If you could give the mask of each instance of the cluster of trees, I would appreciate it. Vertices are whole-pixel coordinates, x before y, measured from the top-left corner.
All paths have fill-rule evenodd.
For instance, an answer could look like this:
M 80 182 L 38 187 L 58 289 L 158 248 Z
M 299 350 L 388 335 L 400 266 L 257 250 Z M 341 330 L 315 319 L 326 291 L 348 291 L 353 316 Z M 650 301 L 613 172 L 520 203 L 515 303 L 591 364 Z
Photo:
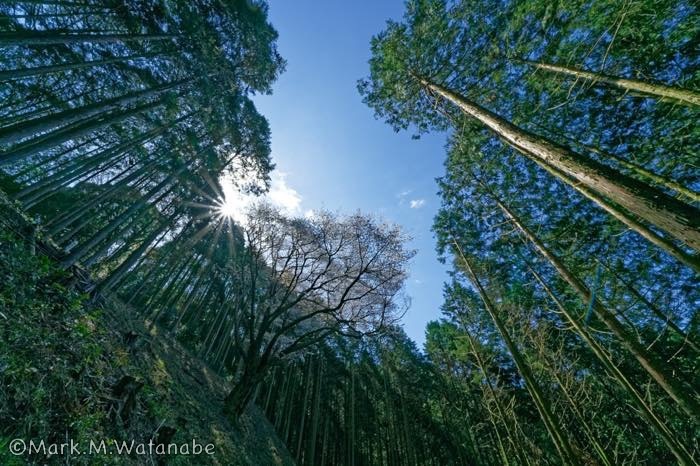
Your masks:
M 504 463 L 603 463 L 693 464 L 697 460 L 699 427 L 697 286 L 700 216 L 697 206 L 698 100 L 697 7 L 688 2 L 577 2 L 409 0 L 403 22 L 392 22 L 373 40 L 370 76 L 358 84 L 367 104 L 397 129 L 450 130 L 445 176 L 438 181 L 443 204 L 434 224 L 440 254 L 454 266 L 445 291 L 444 320 L 431 326 L 428 336 L 429 354 L 446 378 L 472 392 L 475 384 L 484 392 L 475 399 L 489 423 L 479 434 L 478 455 Z
M 308 353 L 291 364 L 276 367 L 257 392 L 257 404 L 265 412 L 300 465 L 329 464 L 366 465 L 384 464 L 435 465 L 475 463 L 471 444 L 461 436 L 468 417 L 477 414 L 454 410 L 459 399 L 433 364 L 420 353 L 413 342 L 398 327 L 389 327 L 382 335 L 361 340 L 336 338 Z
M 2 189 L 34 217 L 57 245 L 63 267 L 88 267 L 95 296 L 117 296 L 142 314 L 153 330 L 178 339 L 233 383 L 224 408 L 236 417 L 255 399 L 301 464 L 692 464 L 698 461 L 700 423 L 698 330 L 700 223 L 697 165 L 700 100 L 697 45 L 700 11 L 690 1 L 407 0 L 405 16 L 373 39 L 369 77 L 358 84 L 367 104 L 397 129 L 449 131 L 445 176 L 438 181 L 443 204 L 434 222 L 439 254 L 454 266 L 445 289 L 444 319 L 428 325 L 423 353 L 395 326 L 405 307 L 402 287 L 412 255 L 399 228 L 365 215 L 338 216 L 324 211 L 307 218 L 289 218 L 265 203 L 250 208 L 241 226 L 219 212 L 222 176 L 255 193 L 266 190 L 271 163 L 269 126 L 250 100 L 251 93 L 266 92 L 284 67 L 264 1 L 180 0 L 28 1 L 0 3 L 0 180 Z
M 176 236 L 189 223 L 202 214 L 202 206 L 212 205 L 210 193 L 222 171 L 231 170 L 233 179 L 257 179 L 252 189 L 265 188 L 271 168 L 268 122 L 256 110 L 249 96 L 257 92 L 269 93 L 271 84 L 285 66 L 274 45 L 278 34 L 267 21 L 267 7 L 263 2 L 235 1 L 124 1 L 47 1 L 4 2 L 0 7 L 0 46 L 3 58 L 0 73 L 0 167 L 6 175 L 5 189 L 30 214 L 39 216 L 42 226 L 66 253 L 61 259 L 66 268 L 76 264 L 93 267 L 100 292 L 117 286 L 127 271 L 140 262 L 148 251 Z
M 268 22 L 265 2 L 244 0 L 148 1 L 25 1 L 0 5 L 2 61 L 0 96 L 5 104 L 0 115 L 0 163 L 3 187 L 58 245 L 63 267 L 88 267 L 94 280 L 89 286 L 95 297 L 118 296 L 138 310 L 152 326 L 179 339 L 234 383 L 224 407 L 231 416 L 241 415 L 271 366 L 336 334 L 357 336 L 375 333 L 397 320 L 403 311 L 402 286 L 412 252 L 404 249 L 405 237 L 398 228 L 362 214 L 339 217 L 323 211 L 308 219 L 291 219 L 263 203 L 248 211 L 246 225 L 236 225 L 220 212 L 222 178 L 256 194 L 266 191 L 271 165 L 268 124 L 250 100 L 251 93 L 266 92 L 285 65 L 275 46 L 277 33 Z
M 398 130 L 449 131 L 445 176 L 437 180 L 443 202 L 434 224 L 440 255 L 454 265 L 444 292 L 443 319 L 427 325 L 425 349 L 421 354 L 398 329 L 359 343 L 339 339 L 299 358 L 296 364 L 276 368 L 257 394 L 257 402 L 267 413 L 301 464 L 695 464 L 699 459 L 698 301 L 699 201 L 697 172 L 699 95 L 697 42 L 699 10 L 689 2 L 408 0 L 402 22 L 391 22 L 373 41 L 369 77 L 358 84 L 366 103 Z

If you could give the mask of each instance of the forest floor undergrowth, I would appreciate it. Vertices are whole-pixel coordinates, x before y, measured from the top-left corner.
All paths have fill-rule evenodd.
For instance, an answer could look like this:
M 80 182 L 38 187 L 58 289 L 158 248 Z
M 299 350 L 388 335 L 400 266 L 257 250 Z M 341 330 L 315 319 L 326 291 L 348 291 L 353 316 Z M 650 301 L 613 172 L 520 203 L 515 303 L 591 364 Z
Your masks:
M 131 308 L 107 296 L 99 307 L 72 285 L 79 277 L 60 268 L 51 256 L 55 252 L 49 239 L 37 235 L 36 240 L 27 240 L 27 234 L 32 231 L 31 222 L 0 192 L 0 464 L 7 466 L 25 464 L 149 464 L 282 465 L 293 464 L 293 460 L 262 413 L 253 406 L 235 426 L 222 412 L 223 400 L 228 388 L 226 382 L 167 335 L 159 335 L 157 329 L 149 329 Z M 29 448 L 31 440 L 36 446 L 43 440 L 48 453 L 51 446 L 73 441 L 84 454 L 75 456 L 67 447 L 63 454 L 10 454 L 10 443 L 18 438 Z M 180 451 L 186 443 L 190 454 L 150 455 L 137 453 L 138 444 L 144 444 L 145 452 L 156 452 L 158 443 L 177 445 Z M 202 446 L 213 444 L 214 453 L 193 455 L 193 441 Z M 117 454 L 116 445 L 132 447 L 132 454 Z M 110 455 L 99 451 L 103 440 Z M 91 440 L 97 449 L 90 451 Z

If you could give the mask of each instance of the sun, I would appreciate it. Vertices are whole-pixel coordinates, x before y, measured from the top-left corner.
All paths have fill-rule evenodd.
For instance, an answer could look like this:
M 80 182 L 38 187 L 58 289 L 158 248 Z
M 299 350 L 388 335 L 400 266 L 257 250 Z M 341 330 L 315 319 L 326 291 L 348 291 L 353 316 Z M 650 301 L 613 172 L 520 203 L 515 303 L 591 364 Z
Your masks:
M 228 199 L 224 198 L 219 201 L 216 206 L 217 213 L 222 217 L 226 218 L 231 219 L 235 216 L 236 212 L 236 208 L 234 204 Z

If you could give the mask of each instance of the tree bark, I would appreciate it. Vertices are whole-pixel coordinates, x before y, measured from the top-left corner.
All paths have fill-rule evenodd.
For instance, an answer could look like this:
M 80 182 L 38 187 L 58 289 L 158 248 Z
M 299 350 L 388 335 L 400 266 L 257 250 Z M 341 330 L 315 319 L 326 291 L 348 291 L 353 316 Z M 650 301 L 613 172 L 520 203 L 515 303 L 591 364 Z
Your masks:
M 696 254 L 689 254 L 667 238 L 661 236 L 639 221 L 631 215 L 590 189 L 572 180 L 568 183 L 577 191 L 584 196 L 597 204 L 604 210 L 639 235 L 666 252 L 680 262 L 700 273 L 700 257 Z M 542 168 L 552 175 L 565 182 L 568 176 L 548 165 L 542 165 Z
M 556 73 L 589 80 L 602 83 L 625 91 L 631 91 L 640 93 L 649 96 L 676 100 L 684 104 L 700 106 L 700 94 L 691 90 L 660 84 L 625 78 L 587 71 L 572 67 L 518 59 L 514 61 L 528 65 L 540 69 Z
M 621 173 L 611 168 L 542 137 L 519 128 L 496 114 L 439 85 L 419 77 L 421 83 L 431 92 L 454 104 L 466 114 L 476 119 L 493 131 L 511 145 L 522 150 L 526 156 L 541 165 L 551 165 L 580 183 L 605 196 L 636 215 L 667 232 L 680 241 L 700 252 L 700 210 L 682 202 L 649 185 Z M 572 183 L 566 179 L 567 185 Z

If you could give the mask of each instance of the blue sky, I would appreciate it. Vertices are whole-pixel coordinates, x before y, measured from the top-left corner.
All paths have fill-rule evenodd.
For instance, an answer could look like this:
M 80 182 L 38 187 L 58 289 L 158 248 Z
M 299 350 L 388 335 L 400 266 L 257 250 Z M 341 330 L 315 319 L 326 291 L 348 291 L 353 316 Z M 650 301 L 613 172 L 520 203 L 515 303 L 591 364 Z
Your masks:
M 396 133 L 383 121 L 375 120 L 372 110 L 363 104 L 356 88 L 356 81 L 368 74 L 369 43 L 372 36 L 382 30 L 388 18 L 400 19 L 403 9 L 403 0 L 360 1 L 350 2 L 335 0 L 269 0 L 271 22 L 279 32 L 278 49 L 288 62 L 287 70 L 274 86 L 274 95 L 255 97 L 258 108 L 271 124 L 273 157 L 277 167 L 271 192 L 272 200 L 298 215 L 321 207 L 344 214 L 359 210 L 380 215 L 390 221 L 400 224 L 415 239 L 410 246 L 418 250 L 411 266 L 411 275 L 406 288 L 413 302 L 404 319 L 406 333 L 422 347 L 426 322 L 439 317 L 445 269 L 437 260 L 431 228 L 432 220 L 439 206 L 435 178 L 443 173 L 444 135 L 427 135 L 418 140 L 411 139 L 411 133 Z

